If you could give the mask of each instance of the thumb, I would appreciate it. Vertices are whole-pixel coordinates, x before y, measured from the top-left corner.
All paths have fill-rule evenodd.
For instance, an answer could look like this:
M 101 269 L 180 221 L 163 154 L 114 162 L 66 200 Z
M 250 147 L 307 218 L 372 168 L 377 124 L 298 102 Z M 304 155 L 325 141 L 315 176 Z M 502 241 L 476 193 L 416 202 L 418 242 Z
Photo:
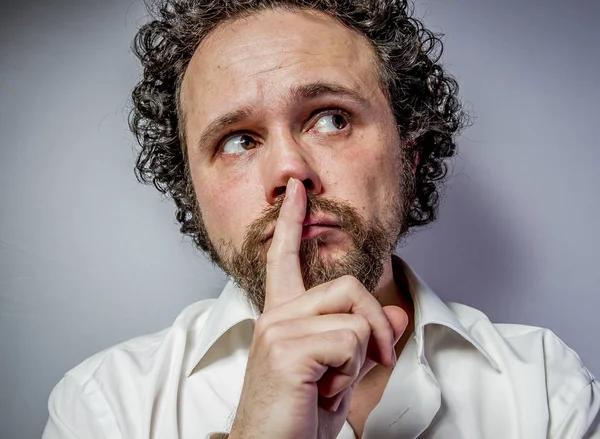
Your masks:
M 409 322 L 409 318 L 407 313 L 399 306 L 390 305 L 382 308 L 387 317 L 389 322 L 392 327 L 394 334 L 394 345 L 398 342 L 404 333 L 407 327 Z

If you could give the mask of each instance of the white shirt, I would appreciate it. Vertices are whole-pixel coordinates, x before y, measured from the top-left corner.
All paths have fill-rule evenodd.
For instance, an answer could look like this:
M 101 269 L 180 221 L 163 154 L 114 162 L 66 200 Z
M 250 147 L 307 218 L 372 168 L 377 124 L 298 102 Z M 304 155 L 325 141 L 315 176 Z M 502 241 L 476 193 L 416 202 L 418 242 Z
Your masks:
M 600 438 L 600 385 L 572 351 L 549 330 L 521 325 L 494 324 L 480 311 L 460 304 L 443 302 L 401 261 L 415 306 L 415 330 L 400 356 L 379 403 L 368 417 L 363 434 L 364 439 L 400 438 L 405 439 L 489 439 Z M 218 299 L 203 300 L 188 307 L 178 316 L 172 327 L 155 334 L 137 338 L 96 354 L 67 373 L 54 389 L 49 400 L 49 419 L 42 439 L 146 439 L 189 439 L 208 438 L 215 432 L 229 432 L 240 396 L 256 312 L 233 282 L 229 282 Z M 354 439 L 353 431 L 347 421 L 337 439 Z

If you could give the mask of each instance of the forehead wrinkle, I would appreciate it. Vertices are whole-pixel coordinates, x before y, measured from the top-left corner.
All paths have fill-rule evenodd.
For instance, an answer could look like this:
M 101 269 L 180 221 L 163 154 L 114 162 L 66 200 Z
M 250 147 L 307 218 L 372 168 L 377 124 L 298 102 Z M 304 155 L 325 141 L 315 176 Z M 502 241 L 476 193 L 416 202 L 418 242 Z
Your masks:
M 298 54 L 330 59 L 331 53 L 324 53 L 319 49 L 325 45 L 347 58 L 347 67 L 351 67 L 363 58 L 361 48 L 373 53 L 373 47 L 365 36 L 324 12 L 301 8 L 278 6 L 264 10 L 258 10 L 225 21 L 212 30 L 200 44 L 197 51 L 211 51 L 215 45 L 219 46 L 220 55 L 215 61 L 219 68 L 227 69 L 238 63 L 248 63 L 261 66 L 253 74 L 265 73 L 304 62 L 296 59 Z M 250 32 L 241 38 L 236 35 L 240 33 L 240 29 L 253 28 L 266 19 L 280 23 L 288 14 L 307 19 L 312 32 L 303 35 L 299 35 L 285 31 L 271 34 L 267 36 Z M 224 39 L 234 38 L 234 42 L 223 48 L 218 45 Z M 252 49 L 257 46 L 268 50 L 257 55 Z M 307 47 L 306 42 L 311 39 L 319 38 L 318 42 L 313 41 Z M 337 29 L 332 36 L 331 29 Z M 265 64 L 264 59 L 271 61 Z
M 254 76 L 260 75 L 306 63 L 309 58 L 301 57 L 306 55 L 313 60 L 316 58 L 321 58 L 325 60 L 318 63 L 324 66 L 331 64 L 332 58 L 330 54 L 325 54 L 299 47 L 287 47 L 282 50 L 272 50 L 267 52 L 263 52 L 258 54 L 246 49 L 248 48 L 252 49 L 256 46 L 256 42 L 250 42 L 246 41 L 242 44 L 239 44 L 228 48 L 227 52 L 221 53 L 221 59 L 217 60 L 219 67 L 225 70 L 233 68 L 241 64 L 255 67 L 250 74 Z M 350 60 L 347 63 L 349 67 L 352 63 Z
M 363 105 L 367 105 L 368 101 L 358 92 L 352 88 L 334 82 L 320 81 L 318 80 L 307 84 L 299 85 L 294 85 L 289 92 L 289 99 L 293 102 L 299 102 L 305 100 L 315 99 L 325 95 L 341 95 L 352 99 Z

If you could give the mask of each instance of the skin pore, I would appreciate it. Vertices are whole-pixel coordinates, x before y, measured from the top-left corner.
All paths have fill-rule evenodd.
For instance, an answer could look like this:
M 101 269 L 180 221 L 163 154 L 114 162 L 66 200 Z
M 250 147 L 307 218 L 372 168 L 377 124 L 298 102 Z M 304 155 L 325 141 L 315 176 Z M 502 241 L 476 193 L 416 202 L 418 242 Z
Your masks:
M 378 221 L 395 241 L 403 231 L 402 214 L 389 206 L 403 205 L 398 200 L 404 196 L 401 183 L 406 166 L 393 115 L 380 83 L 375 54 L 365 37 L 352 31 L 325 14 L 309 11 L 269 10 L 224 23 L 211 32 L 201 43 L 188 66 L 181 89 L 181 109 L 184 117 L 186 151 L 194 189 L 207 233 L 220 255 L 231 249 L 241 249 L 249 226 L 280 198 L 290 177 L 303 182 L 308 192 L 317 197 L 350 205 L 367 223 Z M 359 438 L 367 416 L 379 400 L 392 369 L 377 366 L 357 385 L 348 418 Z M 373 293 L 381 305 L 398 305 L 406 311 L 410 319 L 409 327 L 396 347 L 398 353 L 412 332 L 412 303 L 398 274 L 393 276 L 391 252 L 383 262 L 383 272 Z M 306 236 L 319 239 L 318 254 L 325 261 L 336 261 L 353 243 L 345 233 L 334 227 L 314 225 L 305 227 Z M 265 241 L 265 252 L 271 242 Z

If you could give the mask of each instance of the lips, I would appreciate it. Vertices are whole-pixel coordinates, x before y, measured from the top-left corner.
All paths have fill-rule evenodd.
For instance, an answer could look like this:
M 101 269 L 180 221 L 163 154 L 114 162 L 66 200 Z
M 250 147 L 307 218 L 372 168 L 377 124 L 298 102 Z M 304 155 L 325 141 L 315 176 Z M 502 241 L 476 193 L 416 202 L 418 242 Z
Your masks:
M 333 229 L 339 229 L 340 227 L 339 223 L 332 217 L 320 214 L 318 215 L 312 215 L 310 214 L 305 217 L 303 224 L 302 239 L 311 239 L 321 234 L 329 231 Z M 273 237 L 275 226 L 274 224 L 269 230 L 264 241 L 267 241 Z
M 323 234 L 335 229 L 339 229 L 341 227 L 334 225 L 327 225 L 316 223 L 318 224 L 312 224 L 303 226 L 302 235 L 302 239 L 312 239 L 317 237 Z
M 310 215 L 310 214 L 305 217 L 305 219 L 303 223 L 303 227 L 312 226 L 324 226 L 339 227 L 339 223 L 333 218 L 325 215 Z

